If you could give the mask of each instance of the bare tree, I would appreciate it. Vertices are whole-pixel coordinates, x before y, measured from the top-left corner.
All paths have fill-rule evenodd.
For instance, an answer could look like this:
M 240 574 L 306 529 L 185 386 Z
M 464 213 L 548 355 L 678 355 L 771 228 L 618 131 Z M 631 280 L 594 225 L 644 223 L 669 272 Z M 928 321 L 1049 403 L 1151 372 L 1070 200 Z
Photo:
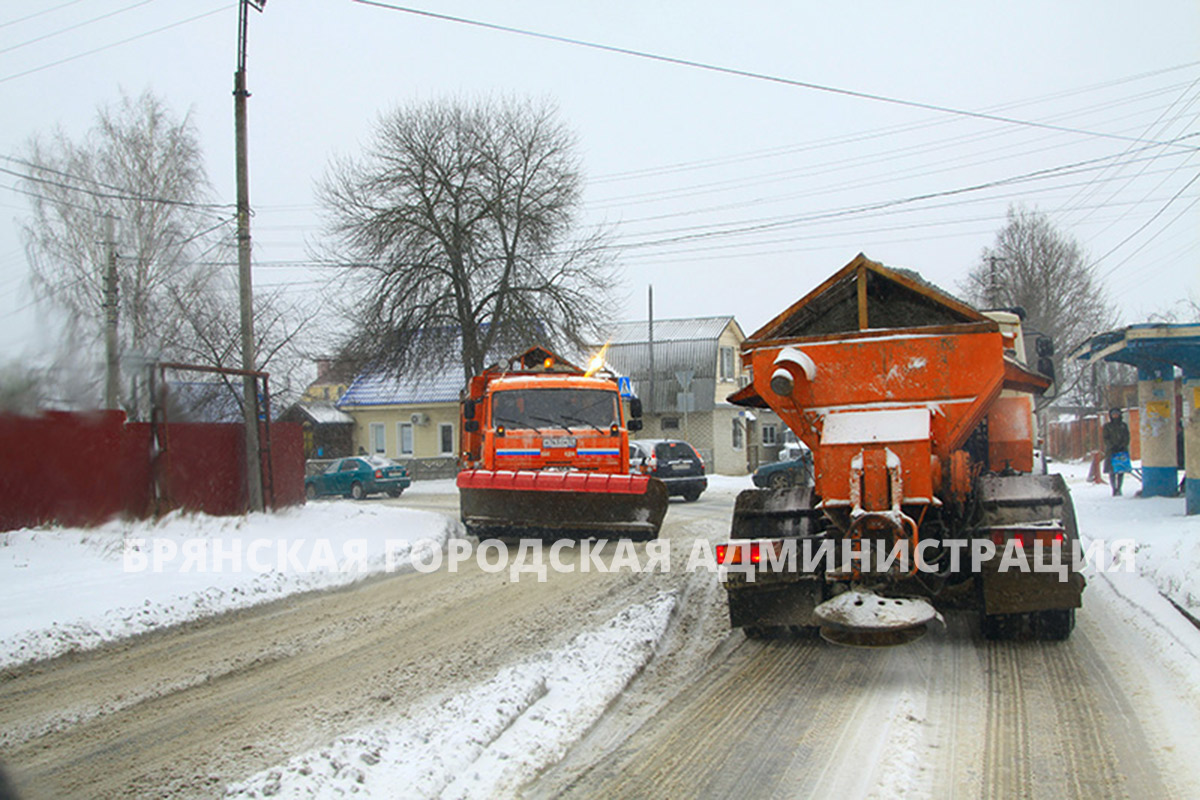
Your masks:
M 173 350 L 176 359 L 189 363 L 232 368 L 241 368 L 240 320 L 235 281 L 232 272 L 215 279 L 203 279 L 204 286 L 190 285 L 173 286 L 168 289 L 173 321 L 183 329 Z M 255 349 L 258 369 L 269 372 L 273 411 L 281 410 L 283 405 L 297 398 L 304 389 L 303 373 L 310 361 L 307 344 L 310 324 L 320 311 L 319 306 L 304 307 L 287 301 L 281 288 L 271 292 L 259 290 L 254 297 L 254 313 Z M 222 376 L 221 381 L 234 404 L 240 406 L 243 391 L 241 381 Z
M 968 301 L 985 308 L 1021 307 L 1026 314 L 1025 327 L 1050 337 L 1056 345 L 1055 365 L 1061 397 L 1076 389 L 1084 372 L 1079 365 L 1066 361 L 1065 356 L 1090 335 L 1115 327 L 1118 315 L 1087 261 L 1086 254 L 1074 239 L 1056 229 L 1044 214 L 1019 207 L 1009 207 L 1007 224 L 997 234 L 995 244 L 983 250 L 979 262 L 969 273 L 961 288 Z
M 148 93 L 99 109 L 96 124 L 83 141 L 75 142 L 60 131 L 32 140 L 23 163 L 32 212 L 22 227 L 36 292 L 66 311 L 75 329 L 69 333 L 75 347 L 98 340 L 104 330 L 105 272 L 111 231 L 117 259 L 119 310 L 119 346 L 125 357 L 170 353 L 184 329 L 173 312 L 172 293 L 187 285 L 192 293 L 203 288 L 207 273 L 194 265 L 195 255 L 208 236 L 220 234 L 229 221 L 228 212 L 210 202 L 210 189 L 195 128 L 188 118 L 177 119 L 160 99 Z M 132 387 L 121 400 L 126 409 L 137 415 L 139 402 Z
M 601 232 L 574 239 L 582 185 L 573 136 L 557 121 L 554 107 L 527 101 L 506 100 L 475 103 L 435 102 L 397 109 L 380 119 L 371 147 L 359 161 L 344 159 L 333 162 L 317 192 L 327 216 L 327 243 L 321 257 L 346 269 L 356 300 L 356 332 L 348 352 L 380 369 L 398 373 L 417 365 L 449 367 L 457 358 L 465 379 L 479 372 L 490 358 L 533 342 L 581 345 L 607 316 L 615 273 Z

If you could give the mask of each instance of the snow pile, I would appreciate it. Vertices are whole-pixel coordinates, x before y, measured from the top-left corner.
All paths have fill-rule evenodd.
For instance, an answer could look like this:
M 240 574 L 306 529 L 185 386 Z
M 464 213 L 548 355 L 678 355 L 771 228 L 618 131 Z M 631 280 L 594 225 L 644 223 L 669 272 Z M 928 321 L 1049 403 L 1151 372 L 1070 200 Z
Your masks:
M 1130 476 L 1125 479 L 1125 495 L 1113 497 L 1109 486 L 1087 483 L 1088 464 L 1053 464 L 1068 482 L 1076 509 L 1079 530 L 1085 541 L 1102 539 L 1110 543 L 1122 539 L 1137 542 L 1134 560 L 1138 573 L 1151 582 L 1159 592 L 1195 618 L 1200 619 L 1200 516 L 1185 516 L 1185 498 L 1145 498 L 1133 496 L 1140 484 Z
M 582 633 L 562 648 L 504 670 L 485 683 L 435 706 L 415 710 L 395 726 L 378 728 L 343 737 L 326 748 L 291 759 L 281 767 L 266 770 L 227 788 L 226 797 L 410 797 L 489 798 L 510 796 L 545 767 L 559 760 L 650 659 L 666 628 L 676 601 L 674 593 L 663 593 L 648 602 L 628 608 L 599 629 Z
M 156 521 L 115 521 L 93 529 L 39 528 L 0 533 L 0 668 L 9 667 L 220 613 L 273 601 L 296 593 L 345 585 L 377 572 L 405 568 L 413 556 L 444 545 L 459 529 L 458 523 L 442 515 L 378 504 L 339 501 L 313 504 L 276 513 L 229 517 L 174 513 Z

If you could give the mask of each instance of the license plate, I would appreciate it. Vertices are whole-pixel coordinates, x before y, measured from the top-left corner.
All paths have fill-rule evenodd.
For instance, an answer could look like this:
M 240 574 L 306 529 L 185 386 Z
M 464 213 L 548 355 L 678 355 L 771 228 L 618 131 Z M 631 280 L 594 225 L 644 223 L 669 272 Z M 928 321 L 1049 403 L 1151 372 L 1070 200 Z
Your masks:
M 542 448 L 552 449 L 574 448 L 577 440 L 573 437 L 547 437 L 542 440 Z
M 691 464 L 687 462 L 677 462 L 672 465 L 672 469 L 676 471 L 683 471 L 691 469 Z

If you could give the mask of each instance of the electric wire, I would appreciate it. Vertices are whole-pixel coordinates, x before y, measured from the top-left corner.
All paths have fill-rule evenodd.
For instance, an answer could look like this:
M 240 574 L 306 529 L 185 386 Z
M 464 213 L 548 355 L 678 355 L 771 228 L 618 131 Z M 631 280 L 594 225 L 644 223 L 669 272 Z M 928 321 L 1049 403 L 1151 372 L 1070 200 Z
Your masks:
M 24 22 L 55 11 L 83 2 L 83 0 L 68 0 L 68 1 L 53 7 L 36 12 L 27 16 L 0 23 L 0 29 Z
M 0 50 L 1 55 L 78 29 L 86 26 L 118 15 L 148 4 L 156 0 L 141 0 L 136 3 L 66 27 L 36 37 Z
M 6 82 L 20 78 L 101 52 L 175 28 L 182 26 L 233 8 L 235 4 L 226 4 L 212 10 L 132 36 L 51 62 L 19 72 L 0 77 L 0 83 Z
M 1026 127 L 1039 128 L 1093 137 L 1129 141 L 1145 141 L 1115 134 L 1068 127 L 934 104 L 821 84 L 670 56 L 523 29 L 373 0 L 352 0 L 356 3 L 424 17 L 539 39 L 719 73 L 838 95 L 969 118 Z

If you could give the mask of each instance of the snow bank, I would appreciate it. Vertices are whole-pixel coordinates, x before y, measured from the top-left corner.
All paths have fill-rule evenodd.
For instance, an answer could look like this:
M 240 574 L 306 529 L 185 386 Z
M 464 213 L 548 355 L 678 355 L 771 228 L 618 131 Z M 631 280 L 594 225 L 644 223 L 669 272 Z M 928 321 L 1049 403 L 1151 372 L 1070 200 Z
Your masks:
M 1127 476 L 1124 486 L 1125 495 L 1113 497 L 1109 485 L 1087 483 L 1088 464 L 1069 463 L 1052 465 L 1068 482 L 1076 509 L 1080 533 L 1086 539 L 1112 541 L 1129 538 L 1137 542 L 1134 561 L 1138 573 L 1152 583 L 1160 593 L 1195 618 L 1200 619 L 1200 516 L 1186 516 L 1184 498 L 1142 498 L 1133 494 L 1141 487 L 1135 478 Z
M 521 785 L 558 759 L 598 718 L 651 657 L 666 628 L 676 601 L 674 593 L 663 593 L 648 602 L 628 608 L 599 629 L 581 633 L 563 648 L 501 671 L 489 681 L 437 705 L 418 709 L 396 724 L 348 735 L 320 750 L 295 757 L 282 766 L 263 771 L 227 788 L 226 797 L 254 798 L 401 797 L 495 798 L 513 796 Z
M 0 668 L 46 658 L 211 615 L 268 602 L 296 593 L 346 585 L 373 573 L 403 568 L 427 548 L 439 548 L 458 531 L 458 523 L 442 515 L 378 504 L 337 501 L 317 503 L 276 513 L 229 517 L 174 513 L 158 521 L 115 521 L 92 529 L 39 528 L 0 533 Z

